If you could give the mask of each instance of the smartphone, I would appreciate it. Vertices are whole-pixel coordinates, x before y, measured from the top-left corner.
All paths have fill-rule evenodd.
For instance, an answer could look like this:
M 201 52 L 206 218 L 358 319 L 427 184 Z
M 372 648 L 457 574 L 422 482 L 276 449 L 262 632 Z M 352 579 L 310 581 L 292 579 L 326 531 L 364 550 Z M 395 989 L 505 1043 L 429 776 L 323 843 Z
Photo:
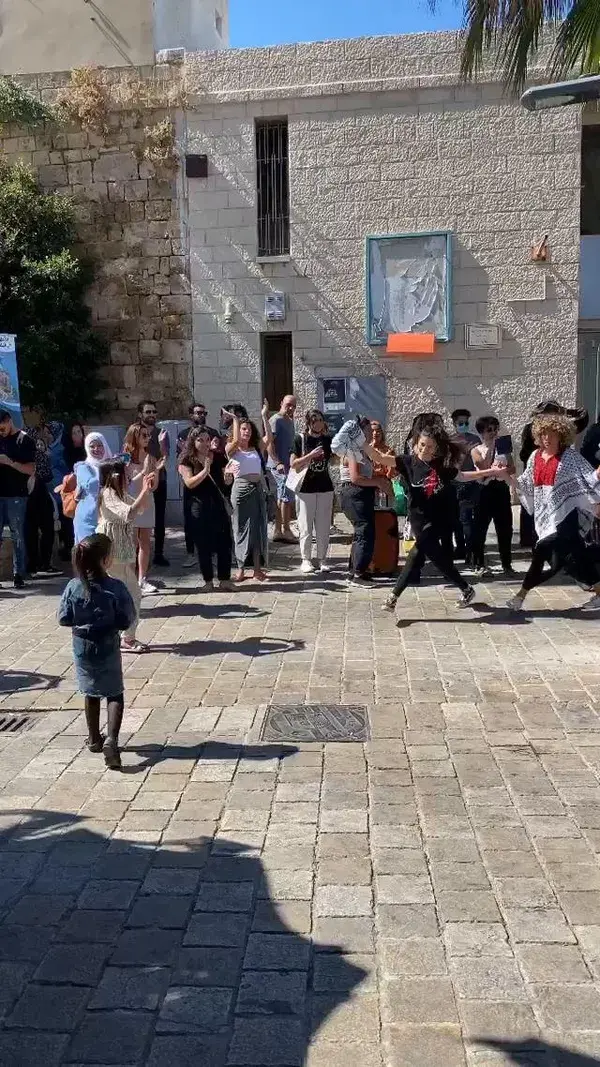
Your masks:
M 495 446 L 497 456 L 498 455 L 504 455 L 506 456 L 512 454 L 513 448 L 512 438 L 511 435 L 504 435 L 497 438 Z

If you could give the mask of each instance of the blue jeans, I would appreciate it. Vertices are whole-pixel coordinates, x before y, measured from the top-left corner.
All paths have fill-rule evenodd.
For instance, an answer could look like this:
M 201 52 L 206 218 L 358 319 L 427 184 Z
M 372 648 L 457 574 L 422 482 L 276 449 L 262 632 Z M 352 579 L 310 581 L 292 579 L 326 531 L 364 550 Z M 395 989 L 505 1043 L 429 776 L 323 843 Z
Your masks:
M 25 541 L 24 537 L 25 517 L 28 497 L 0 497 L 0 543 L 1 545 L 4 526 L 8 526 L 11 534 L 13 549 L 13 574 L 24 576 L 26 571 L 26 564 Z

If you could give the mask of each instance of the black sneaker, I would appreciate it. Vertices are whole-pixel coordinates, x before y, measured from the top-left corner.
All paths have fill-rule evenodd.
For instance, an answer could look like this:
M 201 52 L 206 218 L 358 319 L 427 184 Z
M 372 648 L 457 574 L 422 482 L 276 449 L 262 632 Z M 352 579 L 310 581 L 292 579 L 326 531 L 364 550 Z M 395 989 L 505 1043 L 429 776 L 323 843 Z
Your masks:
M 462 608 L 468 607 L 472 602 L 475 596 L 475 589 L 470 586 L 461 594 L 461 596 L 457 602 L 457 607 Z
M 13 585 L 15 589 L 23 589 L 25 586 L 25 581 L 22 575 L 18 574 L 15 574 L 13 580 Z
M 351 585 L 362 586 L 366 585 L 370 585 L 374 582 L 372 576 L 368 573 L 364 573 L 362 574 L 356 574 L 352 576 L 349 580 Z
M 153 565 L 159 567 L 170 567 L 170 561 L 163 556 L 156 556 L 153 561 Z
M 47 567 L 44 567 L 37 571 L 37 575 L 43 577 L 50 577 L 62 575 L 63 571 L 51 565 Z

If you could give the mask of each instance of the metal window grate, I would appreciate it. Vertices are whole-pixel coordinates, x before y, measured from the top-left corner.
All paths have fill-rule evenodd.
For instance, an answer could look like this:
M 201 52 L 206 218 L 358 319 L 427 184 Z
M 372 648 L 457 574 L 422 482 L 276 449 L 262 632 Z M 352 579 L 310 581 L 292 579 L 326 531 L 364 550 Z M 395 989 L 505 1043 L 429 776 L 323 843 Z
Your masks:
M 31 716 L 26 713 L 5 713 L 0 715 L 0 734 L 8 734 L 13 735 L 28 731 L 35 725 L 36 720 L 35 716 Z
M 272 256 L 289 254 L 290 248 L 288 126 L 287 118 L 276 120 L 257 120 L 255 129 L 256 141 L 257 175 L 258 251 L 258 256 Z

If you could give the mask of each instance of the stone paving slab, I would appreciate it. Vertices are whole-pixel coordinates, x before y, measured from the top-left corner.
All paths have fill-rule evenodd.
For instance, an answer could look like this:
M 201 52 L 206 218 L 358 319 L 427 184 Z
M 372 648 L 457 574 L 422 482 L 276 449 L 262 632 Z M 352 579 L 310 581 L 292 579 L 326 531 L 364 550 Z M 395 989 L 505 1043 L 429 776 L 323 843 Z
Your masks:
M 24 595 L 0 590 L 0 710 L 31 709 L 37 721 L 26 735 L 0 737 L 0 1065 L 76 1064 L 290 1067 L 492 1067 L 512 1063 L 591 1067 L 600 1061 L 600 658 L 596 621 L 576 613 L 585 595 L 571 585 L 550 584 L 531 600 L 532 613 L 515 621 L 494 608 L 513 587 L 499 580 L 479 588 L 475 610 L 458 613 L 450 590 L 428 583 L 406 595 L 401 628 L 378 609 L 385 591 L 347 589 L 338 570 L 324 580 L 298 575 L 284 552 L 271 585 L 209 596 L 197 592 L 198 578 L 174 567 L 170 591 L 144 602 L 141 636 L 153 643 L 151 654 L 128 659 L 123 774 L 112 774 L 86 749 L 81 697 L 75 692 L 68 636 L 53 622 L 61 582 L 40 583 Z M 373 739 L 363 744 L 266 744 L 259 739 L 265 708 L 269 703 L 366 703 Z

